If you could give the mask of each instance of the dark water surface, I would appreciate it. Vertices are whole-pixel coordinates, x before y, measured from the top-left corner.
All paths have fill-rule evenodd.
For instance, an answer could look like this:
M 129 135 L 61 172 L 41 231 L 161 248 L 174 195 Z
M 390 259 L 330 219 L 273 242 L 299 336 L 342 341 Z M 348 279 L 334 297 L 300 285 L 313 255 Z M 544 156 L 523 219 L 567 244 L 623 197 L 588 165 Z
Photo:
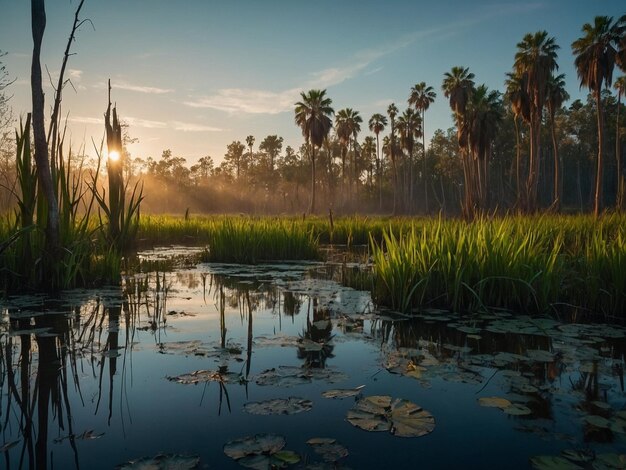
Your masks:
M 266 432 L 284 437 L 285 449 L 299 454 L 301 462 L 288 468 L 500 468 L 529 468 L 532 456 L 557 455 L 566 448 L 582 452 L 590 461 L 579 466 L 609 468 L 626 450 L 626 400 L 623 372 L 626 330 L 622 326 L 563 324 L 553 319 L 503 314 L 461 316 L 432 310 L 410 319 L 375 310 L 368 292 L 343 287 L 337 282 L 346 268 L 325 264 L 273 264 L 254 266 L 200 264 L 127 276 L 121 287 L 67 292 L 55 300 L 37 296 L 11 298 L 0 303 L 0 468 L 109 469 L 136 460 L 134 468 L 145 468 L 156 455 L 164 465 L 170 455 L 178 456 L 179 468 L 199 457 L 199 468 L 239 468 L 239 464 L 223 453 L 225 443 Z M 388 431 L 368 432 L 350 424 L 346 415 L 359 398 L 377 395 L 406 399 L 433 414 L 435 430 L 421 437 L 397 437 Z M 243 405 L 266 400 L 294 397 L 306 410 L 295 414 L 250 414 Z M 319 437 L 336 439 L 349 453 L 334 464 L 325 461 L 306 441 Z M 321 394 L 331 389 L 349 389 L 364 386 L 356 397 L 330 399 Z M 143 254 L 150 261 L 162 256 L 162 250 Z

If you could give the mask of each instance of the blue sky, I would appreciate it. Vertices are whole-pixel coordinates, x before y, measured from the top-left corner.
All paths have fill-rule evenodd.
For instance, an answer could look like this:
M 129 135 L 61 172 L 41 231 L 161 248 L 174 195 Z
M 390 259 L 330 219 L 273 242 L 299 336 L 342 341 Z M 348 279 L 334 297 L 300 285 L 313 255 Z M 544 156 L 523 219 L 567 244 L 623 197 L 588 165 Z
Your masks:
M 279 134 L 296 149 L 303 140 L 293 121 L 293 103 L 299 99 L 299 91 L 325 87 L 336 111 L 347 106 L 360 111 L 366 123 L 374 112 L 384 112 L 391 101 L 404 110 L 410 87 L 421 80 L 434 87 L 439 96 L 426 115 L 426 138 L 436 129 L 452 126 L 449 106 L 440 89 L 443 74 L 457 64 L 469 67 L 478 82 L 502 91 L 505 73 L 511 70 L 516 45 L 526 33 L 546 29 L 559 45 L 559 73 L 565 73 L 571 97 L 582 97 L 574 70 L 570 44 L 579 36 L 582 25 L 598 15 L 618 16 L 626 13 L 623 0 L 517 2 L 477 1 L 319 0 L 307 2 L 292 0 L 105 0 L 86 0 L 81 17 L 90 19 L 95 27 L 85 23 L 78 33 L 68 68 L 75 90 L 68 86 L 64 93 L 64 113 L 68 113 L 72 141 L 76 145 L 102 139 L 107 79 L 111 79 L 119 113 L 130 125 L 130 134 L 140 140 L 130 148 L 133 156 L 158 158 L 165 148 L 191 162 L 207 154 L 220 162 L 229 143 L 254 134 L 257 146 L 267 134 Z M 1 0 L 0 49 L 9 53 L 2 59 L 15 82 L 9 89 L 17 116 L 30 110 L 30 2 L 23 0 Z M 78 0 L 47 0 L 48 21 L 41 60 L 53 76 L 57 75 Z M 46 90 L 47 105 L 53 100 L 51 87 Z M 370 134 L 364 123 L 360 139 Z

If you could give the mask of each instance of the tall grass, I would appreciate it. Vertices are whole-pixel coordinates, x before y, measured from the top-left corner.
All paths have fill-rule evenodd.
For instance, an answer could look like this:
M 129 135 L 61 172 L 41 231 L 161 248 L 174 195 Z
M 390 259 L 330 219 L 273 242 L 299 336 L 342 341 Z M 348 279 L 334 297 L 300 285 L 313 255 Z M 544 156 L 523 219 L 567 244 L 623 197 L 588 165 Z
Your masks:
M 542 312 L 571 306 L 605 314 L 621 314 L 626 308 L 626 220 L 625 216 L 611 215 L 598 220 L 586 216 L 568 217 L 563 216 L 513 217 L 491 220 L 484 219 L 469 223 L 458 221 L 431 220 L 414 225 L 408 232 L 398 233 L 392 229 L 385 231 L 382 242 L 371 239 L 375 281 L 373 295 L 376 302 L 406 312 L 414 308 L 439 307 L 460 311 L 490 308 L 503 308 L 526 313 Z
M 319 255 L 317 238 L 312 232 L 296 222 L 279 219 L 241 219 L 223 219 L 215 222 L 212 227 L 208 246 L 204 259 L 210 261 L 241 263 L 254 263 L 271 260 L 295 260 L 318 259 Z

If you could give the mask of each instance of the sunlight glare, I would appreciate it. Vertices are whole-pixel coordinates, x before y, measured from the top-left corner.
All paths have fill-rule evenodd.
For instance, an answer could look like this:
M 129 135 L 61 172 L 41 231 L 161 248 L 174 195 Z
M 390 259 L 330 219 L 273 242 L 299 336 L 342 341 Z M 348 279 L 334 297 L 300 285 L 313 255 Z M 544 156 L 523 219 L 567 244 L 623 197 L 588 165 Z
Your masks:
M 108 155 L 109 160 L 114 161 L 118 161 L 120 158 L 120 154 L 119 152 L 114 150 L 115 151 L 111 151 Z

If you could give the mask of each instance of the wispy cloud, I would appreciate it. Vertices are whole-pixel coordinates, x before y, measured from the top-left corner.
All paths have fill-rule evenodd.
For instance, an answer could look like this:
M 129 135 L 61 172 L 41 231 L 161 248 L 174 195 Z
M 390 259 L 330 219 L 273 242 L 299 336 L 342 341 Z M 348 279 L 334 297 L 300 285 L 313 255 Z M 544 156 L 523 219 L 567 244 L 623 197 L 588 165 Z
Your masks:
M 220 132 L 224 130 L 217 127 L 208 126 L 200 124 L 193 123 L 189 123 L 178 121 L 172 121 L 171 125 L 174 129 L 178 131 L 189 132 Z
M 286 111 L 292 108 L 294 102 L 298 99 L 299 88 L 290 89 L 280 92 L 276 92 L 252 89 L 220 89 L 213 95 L 201 97 L 197 99 L 183 102 L 185 105 L 196 108 L 209 108 L 232 113 L 265 114 L 278 114 Z
M 111 85 L 113 89 L 117 89 L 131 91 L 140 93 L 151 94 L 163 94 L 170 93 L 174 91 L 173 89 L 169 89 L 157 87 L 142 85 L 133 84 L 122 80 L 119 81 L 115 80 L 111 80 Z M 102 82 L 93 86 L 96 88 L 107 88 L 108 84 Z
M 167 123 L 162 121 L 156 121 L 133 117 L 124 117 L 123 120 L 131 126 L 146 128 L 151 129 L 163 129 L 168 127 Z
M 71 122 L 78 123 L 89 124 L 104 125 L 104 119 L 103 117 L 99 118 L 94 117 L 76 116 L 70 116 L 67 120 Z
M 122 120 L 132 127 L 138 127 L 152 129 L 163 129 L 168 127 L 168 123 L 161 121 L 156 121 L 133 117 L 124 117 Z M 104 116 L 100 117 L 71 116 L 67 119 L 71 122 L 87 124 L 101 125 L 104 126 Z
M 388 56 L 423 40 L 441 40 L 457 34 L 463 30 L 494 18 L 526 13 L 535 11 L 545 7 L 544 3 L 531 3 L 527 4 L 493 4 L 475 16 L 435 27 L 418 30 L 405 34 L 381 46 L 358 51 L 352 57 L 342 61 L 340 65 L 331 67 L 311 73 L 309 78 L 301 86 L 279 91 L 274 91 L 245 88 L 231 88 L 219 89 L 213 95 L 202 96 L 184 101 L 185 105 L 196 108 L 208 108 L 231 113 L 256 114 L 277 114 L 292 110 L 294 103 L 298 100 L 300 91 L 312 88 L 326 88 L 337 85 L 361 75 L 371 75 L 382 70 L 382 66 L 370 68 L 376 62 Z

